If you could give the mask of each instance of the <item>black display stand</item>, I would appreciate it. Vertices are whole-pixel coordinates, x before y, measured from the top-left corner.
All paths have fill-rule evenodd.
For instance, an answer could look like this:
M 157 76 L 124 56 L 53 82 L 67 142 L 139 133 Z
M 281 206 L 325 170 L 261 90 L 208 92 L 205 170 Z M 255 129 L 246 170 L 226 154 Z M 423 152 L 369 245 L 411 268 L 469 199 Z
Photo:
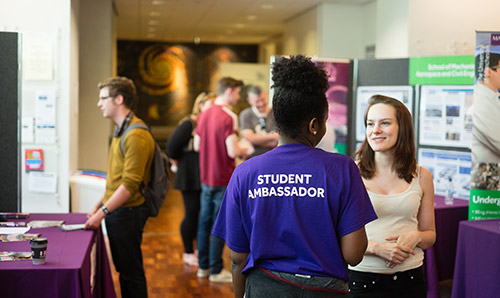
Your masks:
M 0 175 L 0 211 L 7 212 L 20 212 L 20 162 L 19 125 L 20 113 L 18 100 L 20 87 L 19 72 L 19 34 L 10 32 L 0 32 L 0 126 L 1 130 L 0 137 L 0 158 L 1 162 Z
M 358 60 L 357 83 L 358 86 L 390 86 L 409 85 L 409 61 L 408 57 L 403 59 L 389 59 L 367 60 Z
M 406 86 L 410 85 L 409 80 L 409 58 L 403 58 L 401 59 L 372 59 L 354 60 L 352 98 L 352 106 L 355 107 L 355 99 L 357 87 L 364 86 Z M 356 135 L 355 130 L 356 112 L 354 107 L 349 111 L 348 126 L 354 132 L 349 134 L 348 148 L 350 148 L 349 154 L 353 154 L 356 147 Z M 415 105 L 415 99 L 412 104 Z

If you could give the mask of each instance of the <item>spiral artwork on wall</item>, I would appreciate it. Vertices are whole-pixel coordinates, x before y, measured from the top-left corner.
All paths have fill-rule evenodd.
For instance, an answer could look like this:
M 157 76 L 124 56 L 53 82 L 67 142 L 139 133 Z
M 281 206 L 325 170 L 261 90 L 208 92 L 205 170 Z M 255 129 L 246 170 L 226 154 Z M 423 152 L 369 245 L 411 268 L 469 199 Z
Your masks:
M 176 43 L 135 41 L 119 40 L 117 50 L 117 74 L 132 79 L 136 85 L 137 91 L 137 100 L 133 108 L 134 112 L 149 125 L 155 128 L 156 135 L 162 137 L 168 137 L 170 129 L 175 128 L 179 121 L 190 113 L 194 100 L 201 91 L 216 91 L 212 87 L 212 83 L 217 81 L 219 74 L 219 64 L 226 62 L 256 62 L 258 47 L 253 45 L 230 45 L 208 44 Z
M 163 102 L 151 103 L 147 108 L 147 116 L 149 119 L 156 120 L 163 118 L 162 114 L 185 114 L 188 108 L 186 98 L 188 90 L 187 85 L 188 81 L 186 73 L 186 58 L 182 49 L 175 46 L 168 46 L 160 44 L 155 44 L 144 49 L 139 57 L 138 65 L 140 77 L 139 87 L 144 93 L 155 96 L 169 95 L 163 99 L 169 102 Z

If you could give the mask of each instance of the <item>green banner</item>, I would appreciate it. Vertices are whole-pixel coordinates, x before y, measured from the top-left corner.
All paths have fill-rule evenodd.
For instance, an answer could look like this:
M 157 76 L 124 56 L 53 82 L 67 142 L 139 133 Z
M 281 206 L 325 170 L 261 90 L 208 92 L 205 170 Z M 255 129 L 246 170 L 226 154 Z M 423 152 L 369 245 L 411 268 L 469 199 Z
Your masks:
M 410 58 L 409 69 L 409 81 L 410 85 L 474 85 L 474 56 L 470 56 L 458 56 L 436 57 L 432 57 Z
M 487 219 L 496 218 L 500 218 L 500 191 L 495 190 L 470 189 L 469 215 L 467 219 L 472 220 Z

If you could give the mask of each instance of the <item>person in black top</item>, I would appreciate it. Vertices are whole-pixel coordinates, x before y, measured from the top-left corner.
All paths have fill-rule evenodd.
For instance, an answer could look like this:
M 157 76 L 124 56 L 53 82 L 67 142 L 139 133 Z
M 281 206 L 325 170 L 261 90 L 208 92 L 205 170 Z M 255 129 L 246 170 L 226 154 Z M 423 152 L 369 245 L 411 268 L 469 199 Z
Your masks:
M 189 116 L 182 120 L 170 137 L 167 144 L 167 153 L 172 164 L 172 171 L 176 173 L 174 180 L 173 188 L 181 191 L 185 208 L 185 215 L 180 227 L 181 236 L 184 248 L 183 259 L 184 263 L 193 266 L 198 266 L 198 259 L 193 247 L 193 240 L 196 239 L 199 212 L 200 208 L 200 195 L 201 191 L 199 167 L 199 154 L 193 150 L 193 132 L 196 126 L 197 120 L 199 113 L 209 107 L 215 98 L 215 94 L 204 92 L 199 94 L 195 101 L 192 112 Z

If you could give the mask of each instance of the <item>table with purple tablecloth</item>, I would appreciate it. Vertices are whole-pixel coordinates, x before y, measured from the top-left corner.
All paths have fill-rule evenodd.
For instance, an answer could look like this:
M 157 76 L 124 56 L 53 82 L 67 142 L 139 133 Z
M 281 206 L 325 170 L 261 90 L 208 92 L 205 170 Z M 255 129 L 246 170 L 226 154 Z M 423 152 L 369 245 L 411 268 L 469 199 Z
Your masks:
M 477 297 L 486 298 L 500 297 L 500 219 L 493 219 L 491 220 L 461 221 L 460 223 L 452 292 L 452 297 L 457 298 L 468 297 L 473 298 Z
M 52 298 L 63 297 L 116 297 L 111 276 L 110 266 L 103 237 L 101 230 L 89 231 L 82 230 L 65 232 L 56 227 L 32 229 L 26 233 L 42 234 L 40 236 L 48 239 L 46 263 L 42 265 L 33 265 L 31 260 L 9 261 L 0 261 L 0 297 L 48 297 Z M 8 220 L 12 221 L 55 220 L 64 220 L 64 224 L 80 224 L 86 222 L 86 215 L 78 213 L 68 214 L 30 214 L 29 218 L 20 220 Z M 29 241 L 18 241 L 16 242 L 0 242 L 0 251 L 8 251 L 31 252 Z
M 433 246 L 425 250 L 424 268 L 428 284 L 428 298 L 440 297 L 439 290 L 439 282 L 445 280 L 453 278 L 453 274 L 458 233 L 458 228 L 460 220 L 467 220 L 469 200 L 455 199 L 453 205 L 446 205 L 444 202 L 444 197 L 435 195 L 435 215 L 436 241 Z

